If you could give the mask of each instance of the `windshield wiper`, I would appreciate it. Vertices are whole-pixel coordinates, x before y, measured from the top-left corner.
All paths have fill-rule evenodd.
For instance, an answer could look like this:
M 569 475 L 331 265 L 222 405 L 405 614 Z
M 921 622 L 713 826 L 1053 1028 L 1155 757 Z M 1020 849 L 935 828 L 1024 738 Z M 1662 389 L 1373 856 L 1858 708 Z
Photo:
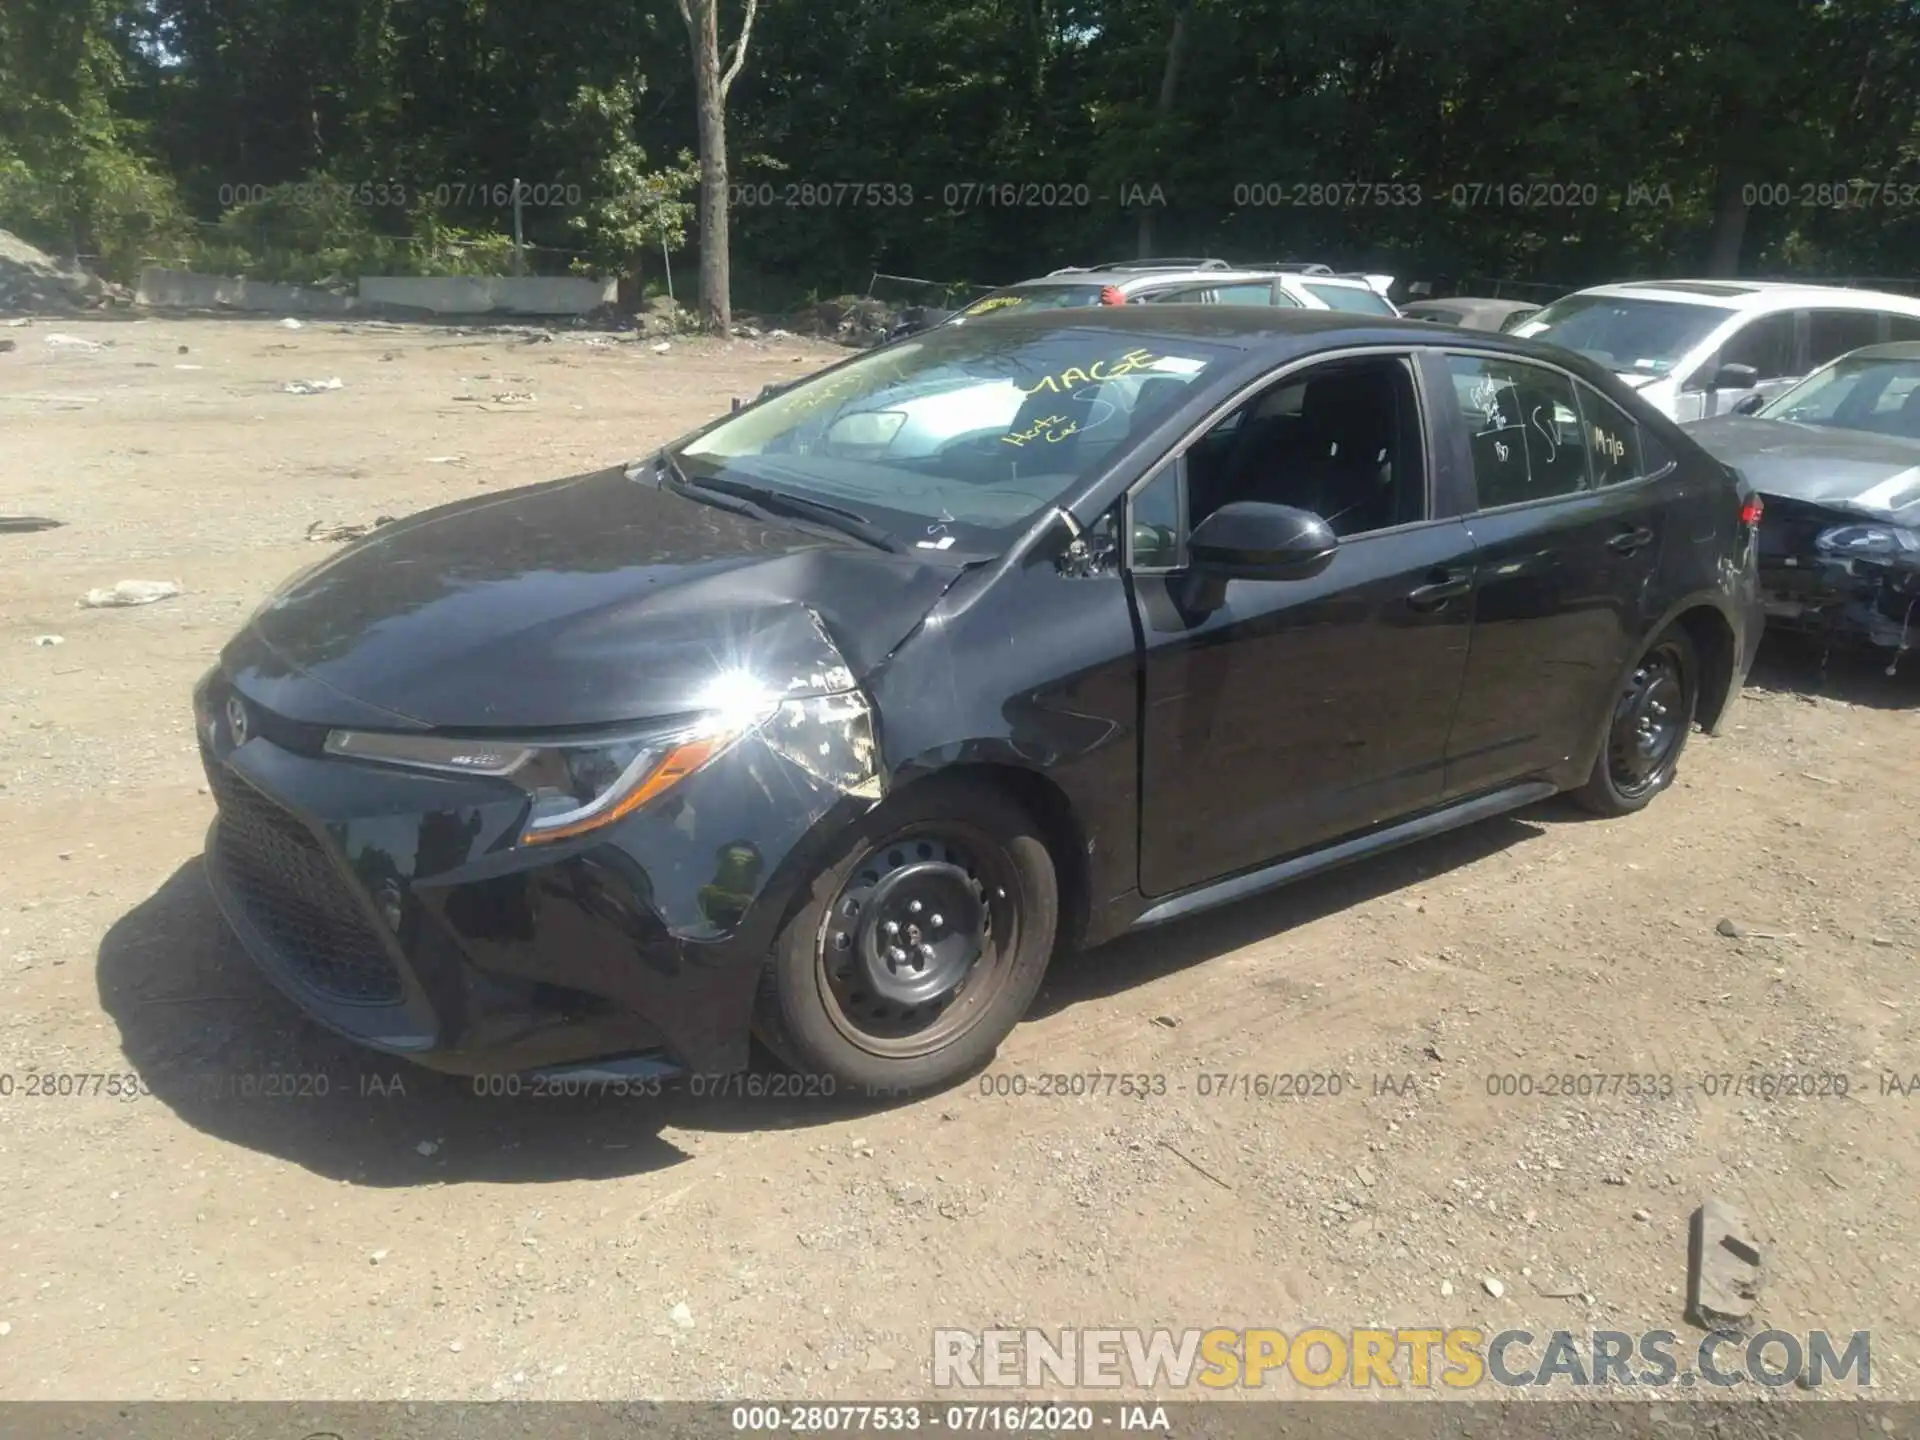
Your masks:
M 904 542 L 852 510 L 766 487 L 717 477 L 690 478 L 669 452 L 662 452 L 662 462 L 679 488 L 708 492 L 745 502 L 767 513 L 809 521 L 891 553 L 908 553 Z

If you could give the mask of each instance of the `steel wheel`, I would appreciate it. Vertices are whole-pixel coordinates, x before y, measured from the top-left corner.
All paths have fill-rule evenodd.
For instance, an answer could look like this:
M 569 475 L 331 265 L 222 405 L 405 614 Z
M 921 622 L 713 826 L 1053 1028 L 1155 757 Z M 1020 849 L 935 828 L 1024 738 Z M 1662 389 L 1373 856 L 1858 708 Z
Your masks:
M 1666 638 L 1647 652 L 1633 672 L 1617 704 L 1607 746 L 1608 777 L 1622 799 L 1630 802 L 1647 796 L 1669 783 L 1695 711 L 1694 680 L 1690 658 L 1678 641 Z
M 1019 944 L 1018 870 L 1003 848 L 987 836 L 952 820 L 909 826 L 861 855 L 824 915 L 818 935 L 816 979 L 829 1020 L 846 1040 L 870 1055 L 892 1059 L 912 1058 L 946 1045 L 975 1024 L 1005 982 Z

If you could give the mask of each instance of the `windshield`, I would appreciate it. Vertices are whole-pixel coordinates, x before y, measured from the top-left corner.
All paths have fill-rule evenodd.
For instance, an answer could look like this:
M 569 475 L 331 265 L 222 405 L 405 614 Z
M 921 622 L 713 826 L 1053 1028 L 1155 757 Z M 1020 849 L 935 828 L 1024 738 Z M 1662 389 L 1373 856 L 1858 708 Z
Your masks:
M 687 479 L 757 487 L 836 506 L 917 547 L 980 554 L 998 553 L 1042 508 L 1093 475 L 1129 438 L 1171 411 L 1206 372 L 1239 352 L 1192 338 L 1064 326 L 1042 330 L 989 326 L 940 328 L 874 352 L 781 392 L 702 434 L 674 456 Z
M 1371 288 L 1303 282 L 1303 287 L 1311 294 L 1336 310 L 1388 316 L 1397 314 L 1391 304 Z
M 1811 375 L 1757 412 L 1761 418 L 1920 439 L 1920 359 L 1878 359 L 1854 356 L 1842 359 Z
M 1718 326 L 1736 312 L 1721 306 L 1598 295 L 1574 295 L 1553 303 L 1513 329 L 1513 334 L 1547 341 L 1585 354 L 1617 372 L 1663 377 Z
M 968 319 L 990 314 L 1014 313 L 1042 309 L 1055 309 L 1097 305 L 1105 287 L 1099 284 L 1044 284 L 1026 285 L 998 291 L 969 304 L 959 312 L 958 319 Z

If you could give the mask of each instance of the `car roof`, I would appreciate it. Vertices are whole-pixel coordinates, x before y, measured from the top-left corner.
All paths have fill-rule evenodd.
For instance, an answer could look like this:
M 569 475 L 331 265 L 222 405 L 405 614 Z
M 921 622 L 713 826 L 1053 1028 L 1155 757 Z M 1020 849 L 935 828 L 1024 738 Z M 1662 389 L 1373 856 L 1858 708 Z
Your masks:
M 1416 313 L 1429 308 L 1449 308 L 1467 311 L 1498 312 L 1502 311 L 1535 310 L 1543 308 L 1539 302 L 1485 297 L 1456 296 L 1424 299 L 1409 302 L 1401 307 L 1404 312 Z
M 1587 288 L 1575 294 L 1702 304 L 1743 312 L 1774 310 L 1804 304 L 1816 304 L 1844 308 L 1887 308 L 1920 315 L 1920 298 L 1884 292 L 1799 282 L 1696 279 L 1673 279 L 1624 282 Z
M 1920 361 L 1920 341 L 1899 341 L 1866 346 L 1847 353 L 1843 358 L 1879 361 L 1898 361 L 1903 362 Z
M 1226 268 L 1207 269 L 1169 267 L 1159 268 L 1068 269 L 1026 279 L 1005 288 L 1012 289 L 1064 284 L 1124 288 L 1149 284 L 1212 283 L 1229 283 L 1279 278 L 1280 272 Z
M 1457 337 L 1443 336 L 1429 321 L 1341 310 L 1181 304 L 1011 311 L 995 317 L 994 332 L 1004 337 L 1021 329 L 1036 331 L 1097 330 L 1142 337 L 1190 338 L 1280 357 L 1339 347 L 1336 340 L 1353 344 L 1492 349 L 1543 360 L 1584 375 L 1607 375 L 1603 367 L 1559 346 L 1492 331 Z
M 1020 281 L 1003 288 L 1012 289 L 1056 285 L 1111 286 L 1122 289 L 1175 284 L 1226 284 L 1278 280 L 1372 290 L 1370 283 L 1362 276 L 1262 267 L 1197 267 L 1175 266 L 1158 267 L 1143 261 L 1137 266 L 1115 266 L 1083 269 L 1069 268 Z

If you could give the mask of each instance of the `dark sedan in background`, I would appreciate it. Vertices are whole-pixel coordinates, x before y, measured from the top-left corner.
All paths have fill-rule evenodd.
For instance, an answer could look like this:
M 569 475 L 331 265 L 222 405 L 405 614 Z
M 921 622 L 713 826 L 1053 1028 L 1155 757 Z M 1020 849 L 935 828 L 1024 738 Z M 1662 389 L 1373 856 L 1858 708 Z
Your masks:
M 1740 471 L 1765 500 L 1765 514 L 1760 533 L 1760 565 L 1769 623 L 1904 652 L 1910 647 L 1920 615 L 1920 343 L 1905 342 L 1858 349 L 1817 371 L 1769 404 L 1747 403 L 1747 412 L 1698 422 L 1685 428 L 1710 452 Z
M 1130 306 L 1008 316 L 992 325 L 944 327 L 837 365 L 631 465 L 451 505 L 387 527 L 291 582 L 229 645 L 194 697 L 202 755 L 219 806 L 207 866 L 221 909 L 263 968 L 307 1012 L 358 1042 L 456 1072 L 529 1072 L 610 1083 L 743 1067 L 751 1031 L 814 1084 L 905 1089 L 948 1083 L 981 1065 L 1026 1009 L 1056 948 L 1170 920 L 1567 790 L 1608 816 L 1638 811 L 1670 784 L 1691 726 L 1718 724 L 1749 666 L 1759 631 L 1749 501 L 1734 477 L 1599 366 L 1549 346 L 1343 313 L 1219 306 Z

